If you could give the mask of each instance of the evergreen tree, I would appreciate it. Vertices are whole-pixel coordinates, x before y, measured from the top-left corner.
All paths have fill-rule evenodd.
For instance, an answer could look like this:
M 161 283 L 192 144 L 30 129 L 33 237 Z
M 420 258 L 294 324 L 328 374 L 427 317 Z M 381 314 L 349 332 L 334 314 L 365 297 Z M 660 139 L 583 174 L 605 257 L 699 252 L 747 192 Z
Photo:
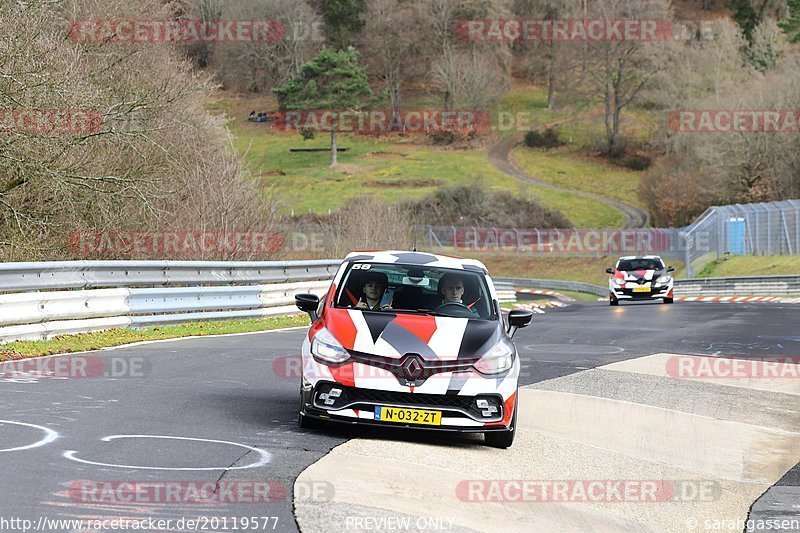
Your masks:
M 358 64 L 358 53 L 350 46 L 347 50 L 324 49 L 312 60 L 302 66 L 300 74 L 281 87 L 274 88 L 273 92 L 278 96 L 281 110 L 287 111 L 298 110 L 323 110 L 331 113 L 331 165 L 335 165 L 337 161 L 336 137 L 339 116 L 342 112 L 362 109 L 372 96 L 365 71 Z

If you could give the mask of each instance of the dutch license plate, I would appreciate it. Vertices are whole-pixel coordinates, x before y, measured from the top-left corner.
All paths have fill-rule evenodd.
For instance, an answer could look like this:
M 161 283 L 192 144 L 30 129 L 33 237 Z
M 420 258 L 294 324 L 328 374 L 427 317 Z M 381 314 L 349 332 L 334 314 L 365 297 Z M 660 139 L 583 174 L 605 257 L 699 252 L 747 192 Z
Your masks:
M 643 293 L 644 292 L 651 292 L 651 288 L 649 287 L 634 287 L 633 292 L 639 292 Z
M 402 423 L 408 423 L 430 425 L 441 425 L 441 419 L 442 413 L 439 411 L 434 411 L 380 406 L 375 408 L 375 421 Z

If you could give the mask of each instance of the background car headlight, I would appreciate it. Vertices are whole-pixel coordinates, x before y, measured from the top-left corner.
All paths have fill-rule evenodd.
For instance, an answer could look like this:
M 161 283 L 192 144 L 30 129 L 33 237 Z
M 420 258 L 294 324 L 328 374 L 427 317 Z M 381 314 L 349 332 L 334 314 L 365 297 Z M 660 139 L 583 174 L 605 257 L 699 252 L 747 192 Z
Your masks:
M 671 281 L 671 277 L 669 276 L 661 276 L 657 279 L 657 283 L 662 284 L 667 284 Z
M 473 365 L 476 370 L 482 374 L 487 375 L 493 375 L 502 373 L 508 371 L 513 366 L 513 346 L 507 339 L 502 339 Z
M 337 364 L 345 361 L 351 356 L 342 346 L 339 342 L 327 328 L 322 328 L 316 334 L 313 339 L 311 346 L 311 351 L 314 356 L 326 362 Z

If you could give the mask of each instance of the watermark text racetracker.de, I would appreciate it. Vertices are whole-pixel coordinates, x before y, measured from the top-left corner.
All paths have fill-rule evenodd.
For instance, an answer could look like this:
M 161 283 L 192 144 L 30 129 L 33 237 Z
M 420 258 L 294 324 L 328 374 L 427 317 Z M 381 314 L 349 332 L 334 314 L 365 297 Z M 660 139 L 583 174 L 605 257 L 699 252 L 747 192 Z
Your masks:
M 213 255 L 246 254 L 253 256 L 269 256 L 281 250 L 290 250 L 296 252 L 323 252 L 326 245 L 325 235 L 321 232 L 307 231 L 295 231 L 284 233 L 274 230 L 257 230 L 239 231 L 215 230 L 117 231 L 84 230 L 71 232 L 68 236 L 67 245 L 70 251 L 82 257 L 101 257 L 122 256 L 187 257 L 199 255 Z
M 167 480 L 132 480 L 128 481 L 106 480 L 78 480 L 69 484 L 69 496 L 72 501 L 83 504 L 95 504 L 112 506 L 127 505 L 135 506 L 147 504 L 172 505 L 198 505 L 267 504 L 292 500 L 293 495 L 298 500 L 331 501 L 334 496 L 334 485 L 327 481 L 307 481 L 294 483 L 293 490 L 282 481 L 270 480 L 231 480 L 209 481 Z
M 202 20 L 198 19 L 124 20 L 87 19 L 74 21 L 69 25 L 68 34 L 71 39 L 80 43 L 145 43 L 154 44 L 173 43 L 188 44 L 211 43 L 276 43 L 286 36 L 286 29 L 283 24 L 276 20 Z
M 61 135 L 86 135 L 98 132 L 104 124 L 104 116 L 95 110 L 71 109 L 2 108 L 0 112 L 0 134 L 27 134 L 44 136 Z
M 472 503 L 503 502 L 510 503 L 655 503 L 682 502 L 705 502 L 716 501 L 719 497 L 721 490 L 719 483 L 714 480 L 649 480 L 627 479 L 564 479 L 560 480 L 506 479 L 493 479 L 491 480 L 463 480 L 456 485 L 456 495 L 462 501 Z
M 147 377 L 151 371 L 151 364 L 146 358 L 139 356 L 111 356 L 71 355 L 65 356 L 36 358 L 0 363 L 0 382 L 29 382 L 41 379 L 138 379 Z
M 694 109 L 690 110 L 674 110 L 668 113 L 666 121 L 668 130 L 678 133 L 774 133 L 793 134 L 800 133 L 800 109 L 745 110 L 739 109 Z
M 274 129 L 281 131 L 311 132 L 328 132 L 333 131 L 356 134 L 380 134 L 390 132 L 423 133 L 457 130 L 466 130 L 482 133 L 490 129 L 491 121 L 489 114 L 483 110 L 454 110 L 446 111 L 431 109 L 408 109 L 397 111 L 386 109 L 378 109 L 358 111 L 337 111 L 322 109 L 303 111 L 282 111 L 269 114 L 268 119 Z
M 616 255 L 644 253 L 661 253 L 691 250 L 702 251 L 710 251 L 710 236 L 708 232 L 698 231 L 691 235 L 680 235 L 677 231 L 669 229 L 588 230 L 578 229 L 552 229 L 548 230 L 500 228 L 462 227 L 432 227 L 428 227 L 430 241 L 461 250 L 491 250 L 521 252 L 545 255 L 582 255 L 586 254 L 607 255 Z
M 800 356 L 782 356 L 778 355 L 756 356 L 731 356 L 727 357 L 709 356 L 675 355 L 666 360 L 666 374 L 672 378 L 695 379 L 800 379 Z
M 134 255 L 175 256 L 202 253 L 213 254 L 238 253 L 248 253 L 256 255 L 269 255 L 279 250 L 285 245 L 285 237 L 279 232 L 270 230 L 264 231 L 192 230 L 173 230 L 171 231 L 73 231 L 68 238 L 68 247 L 74 253 L 84 255 Z
M 462 39 L 471 42 L 640 42 L 668 41 L 673 39 L 673 30 L 670 21 L 663 19 L 640 19 L 634 18 L 618 19 L 597 18 L 593 19 L 474 19 L 462 20 L 458 26 L 457 33 Z

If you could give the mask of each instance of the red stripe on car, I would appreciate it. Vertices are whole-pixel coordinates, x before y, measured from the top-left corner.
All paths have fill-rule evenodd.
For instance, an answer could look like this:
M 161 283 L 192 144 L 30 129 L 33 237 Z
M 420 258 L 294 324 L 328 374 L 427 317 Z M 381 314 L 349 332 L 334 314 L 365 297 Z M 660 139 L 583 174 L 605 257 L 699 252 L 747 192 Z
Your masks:
M 419 316 L 398 314 L 393 321 L 394 322 L 413 334 L 427 344 L 435 332 L 437 328 L 435 317 L 427 316 Z
M 327 314 L 325 321 L 325 325 L 334 336 L 342 345 L 346 349 L 352 350 L 353 348 L 357 333 L 357 329 L 350 316 L 349 312 L 345 309 L 329 308 Z

